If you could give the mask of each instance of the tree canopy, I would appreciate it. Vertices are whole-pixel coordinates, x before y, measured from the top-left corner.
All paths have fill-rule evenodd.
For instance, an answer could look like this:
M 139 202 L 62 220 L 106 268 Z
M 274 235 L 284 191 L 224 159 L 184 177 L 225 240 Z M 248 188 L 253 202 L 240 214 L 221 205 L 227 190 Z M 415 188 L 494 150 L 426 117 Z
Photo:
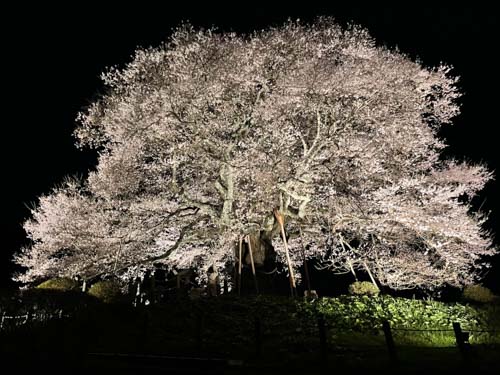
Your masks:
M 160 48 L 138 49 L 132 61 L 123 68 L 111 68 L 102 76 L 108 92 L 79 115 L 76 133 L 79 147 L 93 147 L 99 154 L 98 165 L 84 182 L 70 181 L 43 198 L 24 227 L 33 243 L 15 258 L 27 270 L 15 277 L 25 283 L 48 277 L 78 275 L 84 279 L 112 275 L 128 280 L 154 267 L 198 269 L 201 280 L 211 266 L 228 278 L 227 268 L 234 264 L 239 240 L 247 235 L 254 244 L 274 251 L 277 261 L 285 263 L 288 244 L 291 266 L 297 271 L 305 258 L 314 259 L 332 272 L 354 272 L 361 268 L 371 273 L 379 283 L 397 289 L 469 284 L 478 278 L 486 264 L 483 257 L 495 253 L 490 236 L 481 228 L 486 216 L 472 212 L 470 201 L 493 175 L 482 166 L 442 158 L 445 142 L 437 136 L 441 126 L 449 124 L 459 114 L 457 78 L 452 76 L 448 65 L 429 68 L 396 51 L 378 45 L 364 29 L 354 26 L 344 29 L 326 17 L 309 26 L 293 22 L 247 35 L 194 29 L 184 24 Z M 284 218 L 286 244 L 282 240 L 274 209 Z

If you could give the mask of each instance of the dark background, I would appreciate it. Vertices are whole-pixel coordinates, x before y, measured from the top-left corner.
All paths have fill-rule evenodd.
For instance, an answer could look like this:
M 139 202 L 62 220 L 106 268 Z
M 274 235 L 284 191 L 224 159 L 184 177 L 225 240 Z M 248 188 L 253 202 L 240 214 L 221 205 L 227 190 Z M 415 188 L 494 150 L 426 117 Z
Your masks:
M 83 4 L 74 7 L 21 5 L 2 11 L 2 109 L 1 150 L 2 170 L 0 266 L 0 286 L 13 286 L 10 277 L 15 270 L 11 257 L 26 241 L 21 225 L 29 215 L 29 205 L 36 202 L 37 196 L 46 193 L 66 175 L 78 174 L 84 175 L 96 162 L 94 153 L 76 150 L 72 136 L 76 113 L 90 103 L 103 88 L 98 76 L 107 67 L 127 63 L 137 46 L 156 46 L 167 38 L 173 27 L 188 19 L 194 26 L 216 27 L 224 31 L 250 31 L 284 23 L 288 18 L 309 21 L 321 15 L 332 15 L 341 23 L 354 22 L 367 28 L 379 43 L 394 47 L 430 66 L 444 62 L 454 66 L 454 74 L 461 77 L 460 86 L 464 95 L 462 99 L 462 114 L 455 120 L 455 125 L 446 127 L 442 132 L 448 143 L 447 155 L 474 162 L 482 162 L 499 172 L 500 156 L 496 131 L 498 120 L 498 67 L 497 52 L 498 14 L 493 7 L 484 6 L 424 7 L 398 7 L 327 5 L 314 7 L 308 4 L 282 7 L 252 3 L 244 5 L 202 7 L 185 2 L 183 6 L 127 5 L 123 2 L 113 8 Z M 491 182 L 474 203 L 491 213 L 487 228 L 497 233 L 496 244 L 500 243 L 498 233 L 500 219 L 499 182 Z M 493 260 L 493 267 L 485 280 L 485 284 L 500 293 L 500 259 L 498 255 Z

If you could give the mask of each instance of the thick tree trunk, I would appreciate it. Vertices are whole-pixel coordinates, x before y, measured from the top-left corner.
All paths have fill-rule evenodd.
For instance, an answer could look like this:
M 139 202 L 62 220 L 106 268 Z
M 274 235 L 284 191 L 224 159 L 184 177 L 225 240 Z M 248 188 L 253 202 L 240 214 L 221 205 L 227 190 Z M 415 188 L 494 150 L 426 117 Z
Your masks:
M 262 233 L 258 232 L 253 234 L 249 234 L 248 237 L 249 246 L 251 246 L 254 265 L 257 267 L 263 266 L 266 258 L 266 253 L 265 244 L 262 243 L 261 238 L 261 234 Z M 247 254 L 245 261 L 248 265 L 251 263 L 249 254 Z

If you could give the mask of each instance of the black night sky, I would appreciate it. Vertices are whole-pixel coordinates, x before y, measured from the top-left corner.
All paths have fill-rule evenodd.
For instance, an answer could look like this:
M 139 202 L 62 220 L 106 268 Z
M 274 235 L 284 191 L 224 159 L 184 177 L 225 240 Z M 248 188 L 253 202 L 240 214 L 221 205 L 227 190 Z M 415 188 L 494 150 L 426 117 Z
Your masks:
M 15 269 L 11 262 L 12 254 L 27 242 L 21 224 L 29 215 L 28 205 L 34 203 L 40 194 L 46 193 L 66 175 L 83 174 L 96 163 L 93 153 L 76 150 L 72 136 L 76 113 L 90 103 L 103 88 L 98 76 L 107 67 L 113 65 L 123 66 L 130 58 L 137 46 L 156 46 L 167 38 L 173 28 L 183 21 L 189 21 L 196 27 L 217 26 L 220 30 L 246 32 L 284 23 L 288 18 L 309 21 L 321 15 L 331 15 L 342 23 L 352 21 L 367 28 L 379 43 L 395 47 L 413 57 L 419 57 L 428 67 L 442 61 L 455 66 L 454 74 L 461 76 L 460 85 L 463 93 L 461 114 L 452 126 L 446 127 L 442 133 L 450 146 L 447 155 L 475 162 L 483 162 L 496 172 L 497 180 L 489 184 L 475 203 L 491 213 L 489 228 L 496 233 L 496 244 L 500 245 L 500 207 L 499 188 L 500 158 L 498 128 L 498 64 L 497 53 L 498 13 L 486 6 L 456 6 L 452 8 L 420 7 L 329 6 L 319 7 L 307 6 L 309 2 L 297 7 L 260 6 L 249 1 L 244 5 L 200 7 L 194 4 L 175 9 L 170 6 L 127 6 L 123 3 L 114 9 L 91 6 L 82 2 L 80 6 L 19 6 L 15 9 L 4 9 L 2 59 L 4 63 L 2 93 L 2 179 L 0 277 L 0 286 L 11 286 L 10 278 Z M 485 280 L 487 285 L 500 293 L 500 256 L 496 256 L 492 270 Z

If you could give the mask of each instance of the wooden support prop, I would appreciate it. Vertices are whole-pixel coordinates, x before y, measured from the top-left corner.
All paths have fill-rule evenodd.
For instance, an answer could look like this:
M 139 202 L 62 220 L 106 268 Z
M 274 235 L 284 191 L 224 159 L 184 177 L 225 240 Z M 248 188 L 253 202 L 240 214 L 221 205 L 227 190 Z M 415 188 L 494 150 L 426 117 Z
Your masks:
M 365 268 L 371 280 L 371 281 L 376 288 L 379 289 L 379 288 L 369 268 L 366 262 L 364 260 L 363 262 L 364 268 Z
M 280 226 L 281 230 L 282 237 L 285 249 L 288 270 L 289 272 L 289 280 L 290 284 L 291 296 L 294 297 L 296 296 L 296 287 L 294 273 L 291 264 L 286 236 L 284 228 L 284 219 L 283 215 L 278 211 L 280 210 L 275 209 L 274 214 Z
M 252 271 L 255 287 L 256 293 L 259 294 L 258 283 L 256 275 L 255 267 L 254 262 L 252 249 L 250 237 L 248 234 L 246 238 L 247 240 L 248 246 L 251 264 Z
M 153 302 L 156 301 L 156 280 L 155 275 L 156 274 L 152 273 L 150 275 L 150 281 L 149 279 L 150 284 L 151 294 L 151 299 Z
M 238 288 L 238 259 L 237 261 L 238 254 L 236 254 L 234 264 L 233 271 L 233 281 L 234 285 L 232 291 L 236 293 Z
M 301 226 L 299 226 L 299 231 L 301 240 L 302 250 L 303 263 L 304 265 L 306 279 L 309 298 L 311 295 L 311 284 L 310 280 L 309 271 L 306 258 L 305 249 L 305 245 L 302 232 Z
M 356 274 L 351 260 L 348 261 L 348 262 L 351 272 L 352 273 L 354 277 L 356 282 L 358 281 L 357 275 Z
M 242 268 L 242 246 L 243 238 L 244 237 L 240 236 L 239 241 L 239 251 L 238 270 L 238 294 L 240 297 L 241 293 L 241 284 L 242 276 L 241 278 Z

